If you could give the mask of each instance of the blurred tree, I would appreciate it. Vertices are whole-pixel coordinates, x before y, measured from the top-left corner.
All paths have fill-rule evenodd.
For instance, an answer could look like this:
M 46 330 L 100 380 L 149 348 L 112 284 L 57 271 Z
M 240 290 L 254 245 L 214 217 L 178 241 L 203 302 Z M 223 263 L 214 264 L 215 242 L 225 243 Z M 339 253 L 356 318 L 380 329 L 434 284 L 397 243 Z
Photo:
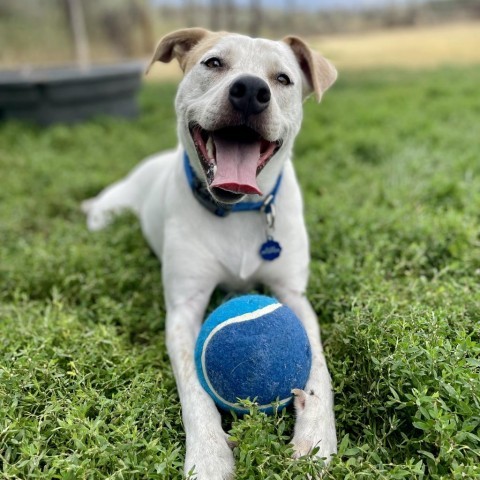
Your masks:
M 260 0 L 251 0 L 250 5 L 250 19 L 249 34 L 253 37 L 257 37 L 259 36 L 263 20 L 262 15 L 262 8 Z
M 75 54 L 75 59 L 80 68 L 87 68 L 90 63 L 90 51 L 85 21 L 84 13 L 81 0 L 64 0 L 64 6 L 67 16 L 67 20 L 70 27 L 70 31 L 72 38 Z
M 130 12 L 133 19 L 135 19 L 140 29 L 142 42 L 142 51 L 150 54 L 155 44 L 155 36 L 149 8 L 146 4 L 144 0 L 130 0 Z
M 296 30 L 296 21 L 297 17 L 296 6 L 296 0 L 286 0 L 285 5 L 285 10 L 286 20 L 285 24 L 286 29 L 290 31 L 291 32 L 295 32 Z
M 210 0 L 210 26 L 211 30 L 216 31 L 220 30 L 220 22 L 221 0 Z
M 236 31 L 237 27 L 237 23 L 236 19 L 237 11 L 234 0 L 225 0 L 226 16 L 226 28 L 230 31 Z
M 102 0 L 102 3 L 97 0 L 84 0 L 86 4 L 86 8 L 89 20 L 89 25 L 93 30 L 97 25 L 97 34 L 102 37 L 106 38 L 111 47 L 122 57 L 130 57 L 152 53 L 151 52 L 155 43 L 155 37 L 152 22 L 151 8 L 148 0 Z
M 184 3 L 184 10 L 185 14 L 186 24 L 189 27 L 193 27 L 197 25 L 196 10 L 196 4 L 194 0 L 185 0 Z

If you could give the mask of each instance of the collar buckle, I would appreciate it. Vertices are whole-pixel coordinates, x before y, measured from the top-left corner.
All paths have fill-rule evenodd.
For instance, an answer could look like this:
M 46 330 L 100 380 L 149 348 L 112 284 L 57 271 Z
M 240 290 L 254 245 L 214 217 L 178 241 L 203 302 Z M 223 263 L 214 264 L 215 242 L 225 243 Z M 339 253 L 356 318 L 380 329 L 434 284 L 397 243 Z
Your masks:
M 274 228 L 276 215 L 276 211 L 274 201 L 275 197 L 271 192 L 265 199 L 260 208 L 261 213 L 265 214 L 265 215 L 268 230 L 273 230 Z

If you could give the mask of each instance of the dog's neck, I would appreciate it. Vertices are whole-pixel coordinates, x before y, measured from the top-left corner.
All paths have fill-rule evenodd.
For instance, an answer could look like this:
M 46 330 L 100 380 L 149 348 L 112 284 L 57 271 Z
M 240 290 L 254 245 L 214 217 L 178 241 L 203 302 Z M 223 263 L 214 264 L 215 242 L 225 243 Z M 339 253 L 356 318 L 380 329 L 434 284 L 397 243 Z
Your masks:
M 282 178 L 282 173 L 280 173 L 272 190 L 264 199 L 257 202 L 244 201 L 234 204 L 222 204 L 213 199 L 207 187 L 196 174 L 191 165 L 187 152 L 185 150 L 183 160 L 185 173 L 189 184 L 193 194 L 199 203 L 212 213 L 220 217 L 224 217 L 233 212 L 256 211 L 266 211 L 270 209 L 275 200 L 276 195 L 281 184 Z

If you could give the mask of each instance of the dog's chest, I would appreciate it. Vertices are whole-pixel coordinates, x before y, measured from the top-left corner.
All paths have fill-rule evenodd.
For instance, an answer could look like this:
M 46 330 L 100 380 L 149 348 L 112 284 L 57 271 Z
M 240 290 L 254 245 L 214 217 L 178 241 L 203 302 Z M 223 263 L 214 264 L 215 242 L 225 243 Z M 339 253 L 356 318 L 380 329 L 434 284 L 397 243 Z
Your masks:
M 264 262 L 259 253 L 262 244 L 266 239 L 266 235 L 262 217 L 259 212 L 245 213 L 241 212 L 232 214 L 229 218 L 222 219 L 221 231 L 217 239 L 219 247 L 215 255 L 225 271 L 224 283 L 233 288 L 237 289 L 248 288 L 253 278 Z

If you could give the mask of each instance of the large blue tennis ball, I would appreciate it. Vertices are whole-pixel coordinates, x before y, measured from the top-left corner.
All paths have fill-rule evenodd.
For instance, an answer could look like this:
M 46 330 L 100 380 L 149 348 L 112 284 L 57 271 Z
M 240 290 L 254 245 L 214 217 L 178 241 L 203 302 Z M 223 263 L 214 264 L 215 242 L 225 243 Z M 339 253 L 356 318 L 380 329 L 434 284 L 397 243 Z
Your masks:
M 213 311 L 202 326 L 195 348 L 195 358 L 197 373 L 203 387 L 210 395 L 218 406 L 226 410 L 233 410 L 242 415 L 249 410 L 238 405 L 238 399 L 246 399 L 255 400 L 261 410 L 271 414 L 273 410 L 271 403 L 278 401 L 281 408 L 292 401 L 292 389 L 305 387 L 311 369 L 311 349 L 305 329 L 293 311 L 273 298 L 259 295 L 245 295 L 230 300 Z

